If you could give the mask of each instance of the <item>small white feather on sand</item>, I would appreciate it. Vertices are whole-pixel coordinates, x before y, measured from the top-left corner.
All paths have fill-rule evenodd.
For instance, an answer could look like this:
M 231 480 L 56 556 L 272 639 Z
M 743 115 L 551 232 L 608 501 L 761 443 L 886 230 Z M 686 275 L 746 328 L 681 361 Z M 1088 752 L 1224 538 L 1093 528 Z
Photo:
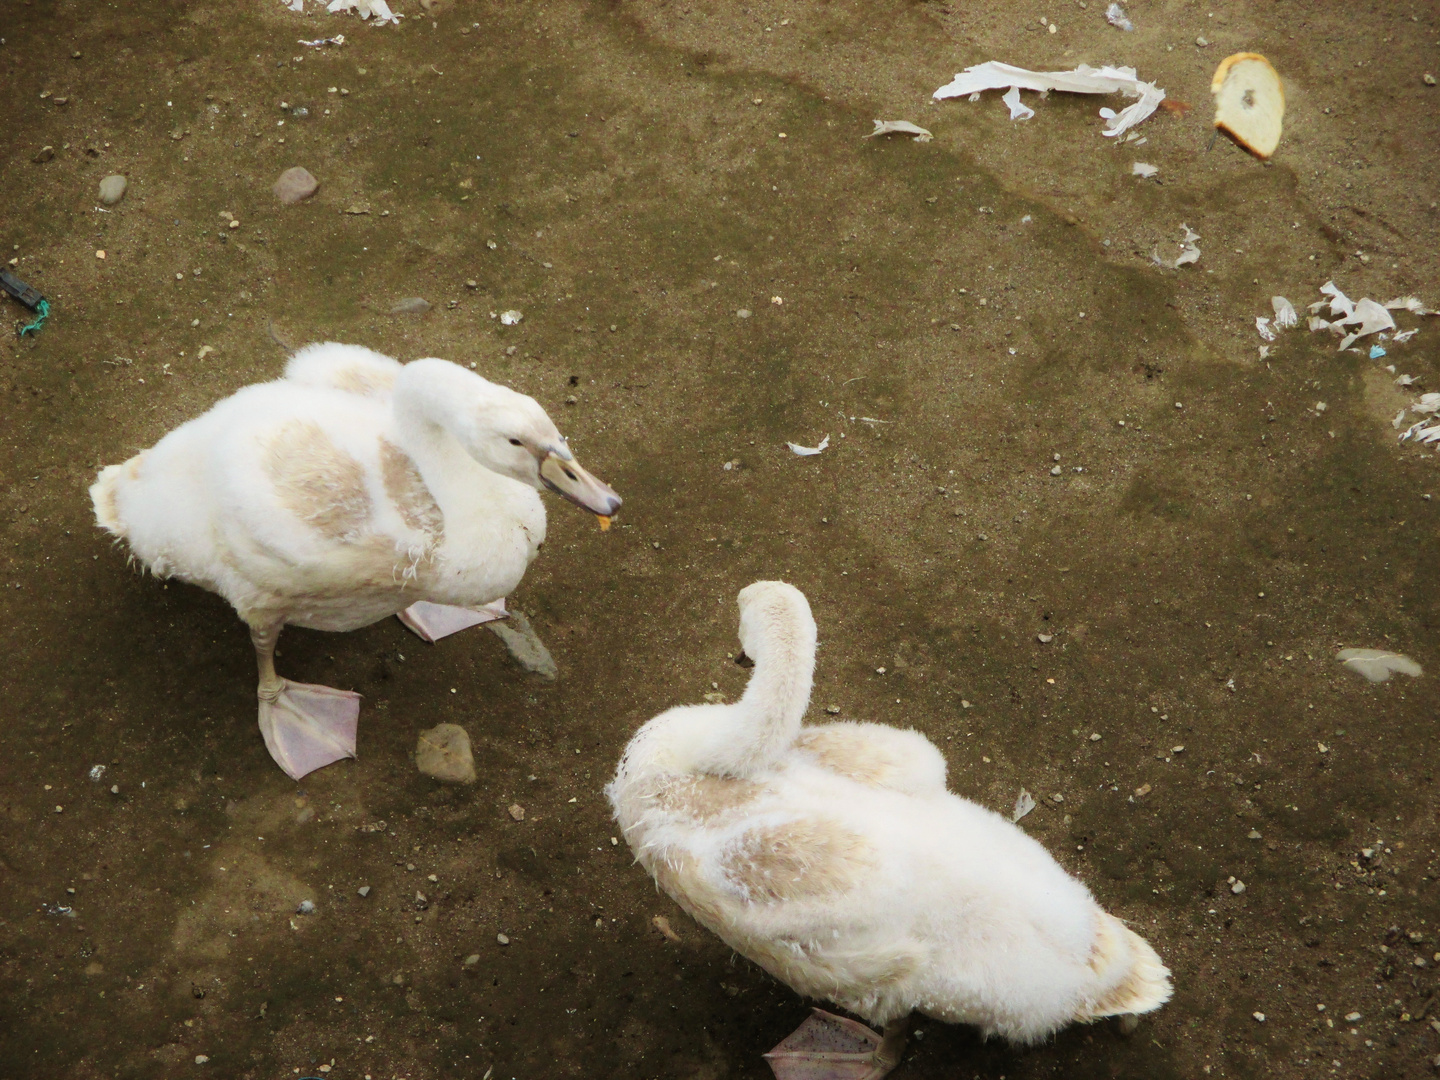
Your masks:
M 1422 666 L 1404 655 L 1381 650 L 1348 648 L 1338 651 L 1337 657 L 1344 665 L 1372 682 L 1383 682 L 1388 680 L 1392 674 L 1397 672 L 1413 677 L 1420 677 L 1423 673 Z
M 798 456 L 815 456 L 820 454 L 829 446 L 829 437 L 828 435 L 815 447 L 808 447 L 793 443 L 786 444 L 793 453 Z
M 891 134 L 906 134 L 913 135 L 916 142 L 929 142 L 934 137 L 930 131 L 911 122 L 902 120 L 883 121 L 874 119 L 875 129 L 861 138 L 871 138 Z

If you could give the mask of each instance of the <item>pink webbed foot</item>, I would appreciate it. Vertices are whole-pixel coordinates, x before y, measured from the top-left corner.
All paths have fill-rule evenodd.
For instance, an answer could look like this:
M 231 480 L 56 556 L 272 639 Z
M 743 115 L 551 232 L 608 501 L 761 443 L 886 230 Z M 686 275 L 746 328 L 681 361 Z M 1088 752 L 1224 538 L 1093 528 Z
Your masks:
M 295 780 L 336 761 L 355 757 L 360 694 L 323 686 L 282 680 L 283 686 L 272 692 L 260 691 L 259 724 L 266 746 L 272 757 L 285 773 Z
M 424 640 L 432 643 L 442 638 L 477 625 L 508 617 L 505 607 L 505 600 L 501 599 L 474 609 L 419 601 L 397 615 L 400 621 Z
M 888 1026 L 884 1037 L 861 1023 L 816 1008 L 805 1022 L 768 1053 L 764 1055 L 777 1080 L 879 1080 L 896 1067 L 904 1048 L 908 1019 Z

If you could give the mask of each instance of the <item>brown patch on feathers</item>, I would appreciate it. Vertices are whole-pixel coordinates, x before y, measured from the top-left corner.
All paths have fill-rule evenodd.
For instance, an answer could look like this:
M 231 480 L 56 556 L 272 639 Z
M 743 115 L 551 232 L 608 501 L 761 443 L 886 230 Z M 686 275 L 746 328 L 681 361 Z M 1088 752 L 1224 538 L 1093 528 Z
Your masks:
M 437 545 L 443 536 L 444 524 L 443 514 L 411 458 L 391 442 L 382 438 L 379 442 L 381 471 L 385 491 L 395 505 L 400 516 L 407 527 L 428 534 Z
M 657 806 L 663 811 L 686 817 L 698 823 L 707 823 L 743 808 L 763 792 L 763 786 L 752 781 L 701 774 L 668 780 L 655 793 L 654 798 Z
M 1077 1011 L 1076 1020 L 1090 1020 L 1104 1017 L 1152 1011 L 1168 1000 L 1172 992 L 1168 971 L 1149 943 L 1112 916 L 1102 912 L 1097 919 L 1096 937 L 1088 961 L 1090 967 L 1102 980 L 1114 976 L 1110 969 L 1119 962 L 1127 965 L 1119 980 Z
M 264 467 L 282 504 L 299 519 L 312 526 L 321 536 L 331 540 L 353 540 L 371 518 L 372 506 L 361 463 L 335 445 L 318 425 L 310 421 L 293 420 L 278 428 L 265 447 Z
M 720 866 L 727 880 L 744 891 L 751 900 L 766 902 L 808 900 L 834 896 L 855 886 L 862 876 L 874 868 L 874 853 L 864 837 L 831 820 L 814 818 L 761 827 L 746 832 L 735 849 L 724 857 Z
M 386 397 L 392 392 L 396 372 L 377 366 L 357 364 L 337 369 L 330 376 L 330 383 L 336 389 L 361 396 L 374 397 Z
M 891 776 L 902 769 L 905 763 L 896 759 L 866 739 L 864 731 L 834 727 L 803 728 L 796 740 L 795 747 L 810 754 L 820 766 L 832 772 L 868 786 L 883 787 Z

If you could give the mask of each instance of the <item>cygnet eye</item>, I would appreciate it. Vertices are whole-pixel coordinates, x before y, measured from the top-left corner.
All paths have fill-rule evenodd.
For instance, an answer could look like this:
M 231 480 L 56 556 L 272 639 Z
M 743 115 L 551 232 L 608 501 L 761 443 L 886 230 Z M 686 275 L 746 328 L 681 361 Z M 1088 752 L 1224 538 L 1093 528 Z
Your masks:
M 568 478 L 572 481 L 578 481 L 578 479 L 572 471 L 568 469 L 563 469 L 564 472 L 567 478 Z
M 518 446 L 522 446 L 521 440 L 514 438 L 510 438 L 509 441 L 511 445 Z

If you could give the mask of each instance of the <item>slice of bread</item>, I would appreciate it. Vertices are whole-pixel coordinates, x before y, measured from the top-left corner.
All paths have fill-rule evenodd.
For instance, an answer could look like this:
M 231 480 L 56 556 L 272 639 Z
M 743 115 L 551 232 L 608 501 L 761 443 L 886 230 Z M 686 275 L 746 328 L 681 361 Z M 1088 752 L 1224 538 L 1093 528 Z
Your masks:
M 1269 159 L 1280 141 L 1285 102 L 1283 88 L 1278 74 L 1265 57 L 1255 53 L 1237 53 L 1223 60 L 1213 76 L 1211 90 L 1216 106 L 1215 127 L 1223 131 L 1239 145 L 1261 159 Z

